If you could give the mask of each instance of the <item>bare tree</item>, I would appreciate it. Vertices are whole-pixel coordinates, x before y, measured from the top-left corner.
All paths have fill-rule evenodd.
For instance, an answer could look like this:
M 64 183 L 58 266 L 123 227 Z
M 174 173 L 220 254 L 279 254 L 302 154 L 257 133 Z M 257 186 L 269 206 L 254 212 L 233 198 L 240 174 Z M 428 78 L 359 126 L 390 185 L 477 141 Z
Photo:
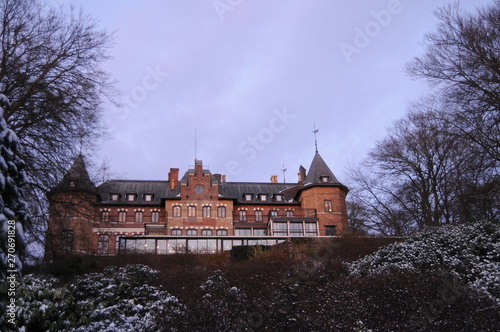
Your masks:
M 425 54 L 412 60 L 407 66 L 408 73 L 413 77 L 426 79 L 435 89 L 436 94 L 442 104 L 440 108 L 445 115 L 442 119 L 447 119 L 455 134 L 472 141 L 480 147 L 492 158 L 500 162 L 500 0 L 494 0 L 491 5 L 478 9 L 476 14 L 466 13 L 461 10 L 458 3 L 452 4 L 438 10 L 436 14 L 440 21 L 437 31 L 426 36 L 425 40 L 426 50 Z
M 493 162 L 468 140 L 459 138 L 449 133 L 449 121 L 443 121 L 429 110 L 421 111 L 413 110 L 404 118 L 395 122 L 389 130 L 389 135 L 378 143 L 360 168 L 351 170 L 351 176 L 355 183 L 351 186 L 351 195 L 369 211 L 369 223 L 373 229 L 385 234 L 404 234 L 414 229 L 429 226 L 435 226 L 488 216 L 498 218 L 498 205 L 493 198 L 498 196 L 498 178 Z
M 29 200 L 33 223 L 27 226 L 31 239 L 42 241 L 47 209 L 45 193 L 61 179 L 65 171 L 82 147 L 91 147 L 104 132 L 101 119 L 101 106 L 104 98 L 113 99 L 115 91 L 107 73 L 100 66 L 107 59 L 113 36 L 107 32 L 99 30 L 94 20 L 79 11 L 50 8 L 47 4 L 39 0 L 0 0 L 1 29 L 0 34 L 0 92 L 6 95 L 11 102 L 11 107 L 5 114 L 6 122 L 19 138 L 22 146 L 21 157 L 26 163 Z

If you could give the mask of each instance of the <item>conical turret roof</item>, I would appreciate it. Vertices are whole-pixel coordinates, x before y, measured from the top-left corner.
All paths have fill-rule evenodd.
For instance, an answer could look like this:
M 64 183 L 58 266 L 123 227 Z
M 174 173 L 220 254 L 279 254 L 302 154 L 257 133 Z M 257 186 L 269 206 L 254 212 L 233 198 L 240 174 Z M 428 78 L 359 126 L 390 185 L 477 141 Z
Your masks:
M 318 152 L 316 152 L 308 171 L 303 185 L 320 184 L 340 184 L 340 183 L 335 176 Z
M 53 190 L 64 190 L 81 191 L 85 191 L 96 192 L 96 186 L 91 180 L 87 170 L 83 156 L 80 154 L 75 160 L 73 164 L 64 176 L 60 183 Z

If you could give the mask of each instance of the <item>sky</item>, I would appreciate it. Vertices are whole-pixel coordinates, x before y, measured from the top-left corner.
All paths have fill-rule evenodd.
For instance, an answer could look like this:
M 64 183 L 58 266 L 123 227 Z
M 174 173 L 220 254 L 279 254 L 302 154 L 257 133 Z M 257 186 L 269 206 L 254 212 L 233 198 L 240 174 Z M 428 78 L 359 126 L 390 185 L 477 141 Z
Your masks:
M 404 116 L 410 103 L 415 102 L 429 91 L 425 81 L 417 81 L 405 74 L 404 67 L 412 58 L 424 54 L 424 34 L 435 31 L 438 23 L 434 11 L 450 2 L 441 0 L 362 0 L 350 1 L 324 0 L 69 0 L 51 0 L 52 4 L 81 8 L 97 20 L 101 29 L 116 33 L 111 53 L 112 59 L 102 65 L 122 92 L 118 99 L 122 106 L 118 107 L 107 101 L 103 106 L 104 118 L 110 129 L 108 139 L 99 144 L 98 158 L 107 159 L 114 178 L 141 180 L 166 180 L 170 168 L 179 168 L 181 175 L 193 166 L 195 157 L 214 173 L 226 174 L 229 181 L 268 182 L 275 173 L 280 182 L 296 182 L 299 166 L 309 167 L 315 152 L 315 128 L 319 152 L 341 183 L 350 184 L 346 169 L 362 161 L 379 140 L 383 138 L 392 122 Z M 492 2 L 483 0 L 462 0 L 461 5 L 466 11 Z

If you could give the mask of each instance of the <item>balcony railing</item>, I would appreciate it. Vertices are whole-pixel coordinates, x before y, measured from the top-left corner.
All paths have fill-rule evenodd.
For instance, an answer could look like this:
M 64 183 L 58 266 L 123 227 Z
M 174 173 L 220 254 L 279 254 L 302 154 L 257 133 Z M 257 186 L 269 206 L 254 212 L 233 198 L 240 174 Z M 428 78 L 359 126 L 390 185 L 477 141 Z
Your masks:
M 261 214 L 262 215 L 252 214 L 242 214 L 237 209 L 233 215 L 233 219 L 235 223 L 260 223 L 267 224 L 271 218 L 317 218 L 317 213 L 316 209 L 291 209 L 279 208 L 281 209 L 270 210 L 267 215 Z

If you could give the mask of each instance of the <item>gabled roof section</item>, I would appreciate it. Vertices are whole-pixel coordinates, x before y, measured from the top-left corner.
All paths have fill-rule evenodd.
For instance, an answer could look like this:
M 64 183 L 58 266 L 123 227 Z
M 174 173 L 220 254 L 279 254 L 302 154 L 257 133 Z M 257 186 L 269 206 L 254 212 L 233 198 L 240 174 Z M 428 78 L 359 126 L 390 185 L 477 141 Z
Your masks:
M 305 179 L 304 184 L 305 186 L 309 185 L 320 184 L 332 184 L 339 185 L 340 183 L 335 176 L 318 152 L 316 152 L 312 162 Z
M 66 191 L 86 191 L 96 193 L 96 188 L 95 184 L 91 181 L 87 170 L 83 156 L 80 154 L 76 159 L 61 181 L 53 190 Z

